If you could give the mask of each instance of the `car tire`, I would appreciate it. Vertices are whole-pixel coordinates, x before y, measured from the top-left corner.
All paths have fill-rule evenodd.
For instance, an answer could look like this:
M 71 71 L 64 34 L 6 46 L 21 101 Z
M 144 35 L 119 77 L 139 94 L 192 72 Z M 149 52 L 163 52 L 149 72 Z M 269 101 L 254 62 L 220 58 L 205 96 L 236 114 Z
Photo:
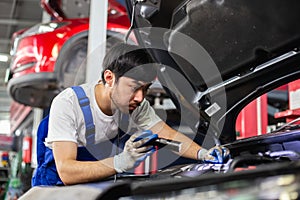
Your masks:
M 87 56 L 88 36 L 87 32 L 79 34 L 75 36 L 68 40 L 61 50 L 58 58 L 55 65 L 55 70 L 57 74 L 58 87 L 62 90 L 73 85 L 79 85 L 85 82 L 86 78 L 86 60 Z M 119 35 L 121 34 L 116 34 L 112 32 L 108 32 L 107 36 L 106 45 L 106 52 L 113 46 L 118 43 L 122 42 L 122 38 Z

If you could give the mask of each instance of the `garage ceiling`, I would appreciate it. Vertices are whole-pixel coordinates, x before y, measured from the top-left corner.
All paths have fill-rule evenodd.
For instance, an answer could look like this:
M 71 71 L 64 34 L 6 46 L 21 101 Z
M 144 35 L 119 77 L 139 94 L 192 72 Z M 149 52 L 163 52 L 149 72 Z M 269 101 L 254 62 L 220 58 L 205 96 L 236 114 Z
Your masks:
M 10 49 L 10 40 L 13 33 L 17 31 L 31 26 L 42 21 L 42 17 L 43 11 L 40 5 L 40 0 L 1 0 L 0 3 L 0 55 L 9 55 Z M 11 100 L 7 94 L 5 82 L 4 83 L 6 69 L 9 67 L 9 62 L 4 62 L 0 61 L 0 122 L 4 120 L 9 120 L 9 109 Z M 0 127 L 0 135 L 3 131 Z

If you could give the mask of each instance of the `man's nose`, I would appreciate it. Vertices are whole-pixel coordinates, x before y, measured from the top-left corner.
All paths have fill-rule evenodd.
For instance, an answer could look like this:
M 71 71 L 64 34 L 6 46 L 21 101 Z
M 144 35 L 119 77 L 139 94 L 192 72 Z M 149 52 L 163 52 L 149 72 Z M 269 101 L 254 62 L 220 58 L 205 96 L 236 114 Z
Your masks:
M 142 89 L 137 90 L 134 94 L 134 96 L 133 100 L 137 102 L 142 102 L 143 98 L 144 98 L 144 94 Z

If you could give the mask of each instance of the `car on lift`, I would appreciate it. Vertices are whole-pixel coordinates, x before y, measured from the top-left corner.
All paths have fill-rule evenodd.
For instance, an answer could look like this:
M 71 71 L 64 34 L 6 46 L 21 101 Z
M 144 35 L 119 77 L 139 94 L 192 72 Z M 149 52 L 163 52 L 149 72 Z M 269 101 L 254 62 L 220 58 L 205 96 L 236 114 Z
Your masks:
M 252 0 L 229 1 L 217 0 L 206 1 L 198 0 L 127 0 L 127 9 L 133 21 L 133 32 L 139 45 L 148 49 L 158 66 L 158 80 L 178 111 L 177 128 L 204 147 L 209 148 L 215 145 L 224 145 L 231 150 L 231 159 L 223 164 L 215 164 L 192 161 L 179 164 L 172 157 L 170 151 L 159 149 L 157 153 L 157 162 L 153 166 L 158 169 L 147 174 L 115 177 L 111 179 L 94 183 L 80 184 L 74 186 L 33 188 L 23 197 L 34 197 L 39 198 L 55 193 L 57 198 L 75 198 L 75 194 L 90 194 L 89 199 L 252 199 L 298 199 L 300 188 L 300 134 L 299 117 L 279 127 L 271 132 L 260 135 L 256 132 L 249 138 L 237 139 L 236 121 L 241 111 L 250 103 L 262 95 L 266 94 L 279 87 L 292 83 L 300 78 L 300 29 L 298 25 L 300 2 L 296 0 L 288 1 L 275 0 L 269 1 Z M 166 122 L 170 120 L 166 112 Z M 253 123 L 249 120 L 243 123 Z
M 10 74 L 8 84 L 8 92 L 14 101 L 32 107 L 48 108 L 53 98 L 63 89 L 69 86 L 82 83 L 85 79 L 87 48 L 89 25 L 89 9 L 90 1 L 68 1 L 42 0 L 41 5 L 51 16 L 51 20 L 46 23 L 41 23 L 27 29 L 21 30 L 15 33 L 12 40 Z M 123 41 L 123 36 L 126 32 L 129 26 L 129 19 L 125 7 L 116 0 L 109 0 L 108 5 L 107 40 L 106 49 L 118 42 Z

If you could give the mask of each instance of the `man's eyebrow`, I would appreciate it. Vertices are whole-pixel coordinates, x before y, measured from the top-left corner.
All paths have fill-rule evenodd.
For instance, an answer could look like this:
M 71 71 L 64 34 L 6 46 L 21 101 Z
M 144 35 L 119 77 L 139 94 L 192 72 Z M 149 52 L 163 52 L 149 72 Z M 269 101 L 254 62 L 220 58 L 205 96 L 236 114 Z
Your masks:
M 139 87 L 144 85 L 146 83 L 141 83 L 141 81 L 133 80 L 133 84 L 134 82 L 138 87 L 139 85 Z

